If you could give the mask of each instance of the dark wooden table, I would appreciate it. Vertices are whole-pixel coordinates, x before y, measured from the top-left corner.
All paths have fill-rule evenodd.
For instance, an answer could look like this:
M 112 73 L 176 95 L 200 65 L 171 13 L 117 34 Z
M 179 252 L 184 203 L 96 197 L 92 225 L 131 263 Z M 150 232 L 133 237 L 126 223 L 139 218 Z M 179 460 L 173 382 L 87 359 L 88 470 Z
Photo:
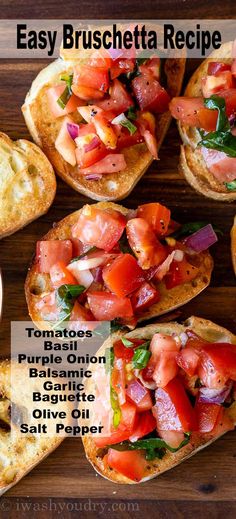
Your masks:
M 110 517 L 138 517 L 142 514 L 163 518 L 182 517 L 235 517 L 236 458 L 235 435 L 231 432 L 212 446 L 178 467 L 150 482 L 137 486 L 117 486 L 97 476 L 85 458 L 80 440 L 68 439 L 54 453 L 27 476 L 0 501 L 0 517 L 56 517 L 59 510 L 63 510 L 62 517 L 94 517 L 103 513 Z M 170 207 L 175 218 L 180 221 L 206 220 L 214 222 L 225 233 L 213 250 L 215 266 L 210 287 L 193 301 L 182 308 L 180 319 L 195 314 L 211 319 L 236 333 L 236 286 L 231 264 L 229 231 L 236 211 L 235 204 L 229 205 L 212 201 L 197 195 L 178 174 L 179 139 L 176 127 L 172 122 L 160 154 L 160 161 L 153 164 L 147 173 L 124 203 L 128 207 L 136 207 L 138 203 L 158 200 Z M 15 2 L 0 0 L 1 18 L 24 18 L 114 18 L 194 18 L 233 17 L 236 2 L 226 0 L 221 6 L 218 1 L 164 0 L 157 2 L 155 8 L 152 1 L 122 2 L 112 6 L 101 0 L 84 2 L 60 1 L 42 2 L 35 4 L 31 1 L 23 0 L 17 7 Z M 28 316 L 24 295 L 24 282 L 27 268 L 34 250 L 36 240 L 50 228 L 52 224 L 89 201 L 58 180 L 58 187 L 55 201 L 48 214 L 0 243 L 0 264 L 3 271 L 4 287 L 4 308 L 1 326 L 1 354 L 8 354 L 10 346 L 10 321 L 15 320 L 27 320 Z M 13 138 L 29 138 L 20 109 L 27 91 L 35 75 L 47 63 L 38 61 L 0 61 L 0 129 Z M 193 60 L 187 64 L 185 82 L 198 63 Z M 43 504 L 48 507 L 43 513 Z

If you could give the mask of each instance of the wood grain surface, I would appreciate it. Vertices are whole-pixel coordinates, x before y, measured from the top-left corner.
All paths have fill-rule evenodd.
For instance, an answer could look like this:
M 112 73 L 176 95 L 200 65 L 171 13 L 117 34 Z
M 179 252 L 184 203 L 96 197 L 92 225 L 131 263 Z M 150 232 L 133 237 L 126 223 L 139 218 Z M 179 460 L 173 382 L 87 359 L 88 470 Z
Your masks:
M 0 501 L 0 517 L 23 517 L 20 498 L 27 502 L 26 496 L 34 497 L 38 503 L 53 496 L 71 505 L 85 502 L 88 498 L 99 503 L 107 502 L 106 517 L 131 517 L 146 514 L 158 517 L 221 517 L 226 513 L 228 518 L 236 516 L 236 471 L 235 467 L 236 459 L 235 436 L 232 431 L 216 443 L 178 467 L 150 482 L 136 486 L 117 486 L 97 476 L 85 458 L 80 439 L 67 439 L 60 447 L 7 494 L 2 506 Z M 146 174 L 123 204 L 131 208 L 138 204 L 157 200 L 171 208 L 174 219 L 181 222 L 199 220 L 212 221 L 225 233 L 212 250 L 215 262 L 211 285 L 205 292 L 181 309 L 180 320 L 192 314 L 209 318 L 236 333 L 236 290 L 235 279 L 231 265 L 229 232 L 236 212 L 235 204 L 229 205 L 212 201 L 196 194 L 178 174 L 179 138 L 174 121 L 167 135 L 160 154 L 160 161 L 153 163 Z M 48 231 L 52 224 L 89 201 L 58 179 L 58 185 L 56 199 L 48 214 L 0 243 L 0 264 L 3 272 L 4 290 L 3 319 L 0 326 L 0 354 L 7 354 L 10 350 L 10 321 L 15 320 L 27 320 L 28 316 L 24 295 L 24 282 L 28 266 L 35 249 L 35 242 Z M 235 2 L 227 0 L 222 7 L 217 0 L 197 2 L 193 1 L 161 0 L 155 13 L 152 0 L 133 2 L 121 2 L 108 8 L 106 0 L 82 2 L 62 1 L 41 2 L 32 8 L 33 3 L 25 0 L 20 2 L 17 8 L 16 2 L 1 0 L 1 18 L 24 18 L 93 18 L 97 17 L 156 18 L 233 17 Z M 42 61 L 6 61 L 0 60 L 0 130 L 7 133 L 12 138 L 29 138 L 20 109 L 27 91 L 35 75 L 47 63 Z M 68 507 L 63 512 L 65 518 L 79 516 L 80 512 Z M 192 60 L 187 66 L 185 82 L 197 65 L 197 61 Z M 126 503 L 126 509 L 111 509 L 114 502 Z M 80 516 L 95 517 L 99 511 L 88 510 Z M 49 508 L 46 517 L 54 517 L 54 509 Z M 36 512 L 32 507 L 29 517 L 38 517 Z M 129 502 L 136 503 L 136 509 L 128 506 Z

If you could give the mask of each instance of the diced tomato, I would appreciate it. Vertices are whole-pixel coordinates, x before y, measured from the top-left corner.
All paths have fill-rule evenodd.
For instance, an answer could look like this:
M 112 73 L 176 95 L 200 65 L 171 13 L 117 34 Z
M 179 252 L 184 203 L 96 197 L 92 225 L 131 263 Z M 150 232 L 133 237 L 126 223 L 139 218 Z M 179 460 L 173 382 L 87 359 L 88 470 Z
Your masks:
M 133 481 L 140 481 L 143 477 L 145 472 L 145 468 L 147 464 L 144 455 L 144 451 L 139 450 L 137 451 L 119 451 L 112 449 L 108 449 L 107 462 L 109 467 Z
M 95 115 L 93 119 L 93 122 L 96 129 L 97 134 L 106 147 L 111 149 L 115 149 L 116 147 L 117 140 L 117 136 L 115 132 L 112 127 L 111 123 L 101 114 L 100 113 L 96 115 Z
M 228 89 L 233 87 L 233 80 L 231 71 L 222 71 L 215 74 L 217 75 L 209 75 L 205 77 L 203 77 L 201 82 L 203 95 L 205 98 L 212 97 L 210 96 L 218 93 L 220 96 L 220 91 L 224 89 Z
M 124 297 L 123 298 L 119 298 L 116 296 L 107 292 L 100 292 L 96 292 L 88 293 L 88 300 L 89 306 L 95 318 L 99 321 L 108 320 L 106 321 L 112 320 L 116 318 L 129 318 L 133 316 L 133 311 L 131 303 L 129 299 Z
M 65 263 L 66 266 L 72 258 L 72 244 L 71 240 L 45 240 L 43 241 L 38 241 L 36 247 L 36 260 L 38 264 L 40 272 L 45 273 L 49 273 L 51 268 L 57 261 L 61 261 Z
M 117 113 L 125 112 L 128 108 L 134 104 L 133 99 L 119 80 L 115 79 L 111 87 L 109 92 L 110 96 L 109 98 L 97 103 L 97 105 L 106 110 L 113 110 Z
M 57 288 L 64 284 L 78 284 L 77 280 L 67 268 L 65 263 L 61 261 L 57 261 L 50 269 L 50 276 L 51 282 L 54 288 Z
M 170 96 L 155 78 L 148 77 L 142 74 L 133 79 L 132 84 L 133 91 L 137 100 L 141 110 L 148 110 L 155 113 L 163 113 L 168 110 L 168 106 L 170 101 Z
M 129 437 L 132 433 L 135 428 L 137 421 L 137 414 L 135 404 L 134 406 L 130 401 L 120 405 L 121 415 L 121 419 L 119 424 L 117 428 L 112 427 L 111 435 L 105 436 L 95 437 L 94 439 L 96 446 L 101 448 L 106 446 L 115 444 L 129 439 Z
M 91 101 L 96 100 L 94 101 L 101 100 L 104 96 L 104 92 L 99 90 L 97 90 L 88 86 L 78 85 L 73 84 L 72 86 L 72 90 L 74 94 L 84 101 Z
M 171 380 L 175 378 L 178 373 L 178 366 L 176 362 L 176 352 L 171 351 L 167 352 L 163 351 L 160 355 L 156 363 L 152 377 L 155 382 L 157 387 L 164 388 Z
M 107 153 L 107 149 L 106 148 L 102 142 L 100 142 L 95 148 L 85 152 L 86 148 L 84 146 L 80 148 L 76 148 L 75 153 L 77 163 L 82 170 L 89 168 L 95 164 L 99 162 L 105 157 Z M 81 169 L 80 172 L 81 174 Z
M 152 338 L 150 346 L 150 350 L 152 354 L 151 361 L 155 364 L 159 357 L 163 352 L 173 352 L 178 353 L 178 352 L 180 348 L 180 343 L 175 340 L 171 335 L 165 335 L 161 333 L 155 333 Z
M 169 382 L 169 384 L 164 388 L 158 388 L 155 393 L 156 403 L 153 409 L 153 413 L 157 421 L 157 430 L 171 430 L 187 432 L 193 431 L 197 428 L 195 412 L 191 405 L 190 401 L 182 384 L 178 377 Z
M 173 448 L 177 448 L 184 439 L 184 432 L 174 431 L 167 430 L 169 431 L 163 431 L 159 430 L 158 432 L 161 438 L 169 445 Z
M 109 290 L 119 297 L 124 297 L 135 291 L 144 281 L 144 274 L 142 270 L 139 266 L 136 259 L 130 254 L 123 254 L 115 258 L 111 263 L 104 267 L 103 272 L 103 279 L 105 283 Z
M 69 100 L 65 106 L 65 108 L 61 108 L 58 102 L 57 102 L 59 98 L 65 90 L 66 86 L 65 84 L 61 84 L 53 87 L 50 87 L 46 92 L 48 100 L 49 107 L 52 113 L 55 118 L 64 116 L 65 115 L 73 112 L 76 111 L 77 107 L 81 106 L 82 102 L 77 96 L 73 95 L 72 94 Z
M 108 70 L 105 68 L 97 67 L 97 68 L 85 65 L 78 65 L 74 67 L 73 85 L 80 86 L 89 87 L 95 90 L 100 91 L 104 93 L 107 92 L 109 85 L 109 81 Z
M 129 431 L 133 431 L 134 427 L 136 424 L 136 406 L 132 403 L 127 401 L 121 405 L 120 404 L 121 414 L 120 428 L 122 428 Z
M 208 75 L 214 75 L 218 73 L 219 72 L 231 70 L 231 65 L 229 64 L 218 62 L 210 61 L 208 65 L 208 69 L 207 71 Z
M 126 74 L 133 71 L 134 69 L 134 60 L 132 59 L 121 59 L 119 58 L 115 60 L 112 63 L 110 71 L 110 76 L 112 80 L 116 78 L 121 74 Z
M 127 235 L 129 243 L 137 258 L 140 265 L 143 269 L 148 269 L 151 267 L 160 265 L 164 261 L 167 256 L 167 252 L 164 246 L 159 242 L 154 233 L 154 232 L 148 222 L 142 218 L 133 218 L 126 223 Z
M 95 50 L 87 61 L 87 65 L 91 67 L 100 68 L 109 70 L 111 68 L 113 61 L 110 56 L 110 55 L 107 50 L 103 49 L 98 49 L 100 50 Z
M 203 433 L 207 433 L 211 432 L 214 428 L 221 409 L 221 406 L 216 404 L 210 404 L 204 403 L 197 401 L 195 408 L 197 417 L 198 427 L 199 432 Z
M 134 353 L 134 348 L 141 345 L 145 341 L 137 339 L 128 339 L 133 343 L 134 347 L 125 347 L 121 339 L 114 344 L 114 354 L 116 358 L 121 358 L 126 361 L 130 362 L 132 360 Z
M 137 312 L 141 312 L 145 310 L 160 300 L 160 294 L 158 290 L 153 287 L 150 283 L 146 282 L 145 282 L 132 294 L 131 299 L 132 306 L 133 308 L 135 313 Z
M 93 123 L 93 117 L 99 113 L 105 113 L 101 108 L 96 105 L 90 105 L 92 104 L 88 105 L 84 105 L 78 108 L 78 111 L 82 118 L 89 124 Z M 82 132 L 78 133 L 81 134 L 81 133 Z
M 218 388 L 223 387 L 228 379 L 236 380 L 236 346 L 232 344 L 224 343 L 218 343 L 216 344 L 207 344 L 202 348 L 199 369 L 199 375 L 203 384 L 207 387 L 214 388 Z
M 139 415 L 139 420 L 132 434 L 129 438 L 129 440 L 133 442 L 151 433 L 156 427 L 156 421 L 151 411 L 147 410 L 146 410 Z M 152 407 L 152 403 L 150 398 L 151 405 Z
M 120 212 L 113 210 L 102 210 L 97 208 L 93 205 L 85 205 L 79 215 L 77 223 L 72 226 L 72 236 L 79 239 L 84 243 L 93 246 L 95 246 L 106 251 L 110 251 L 118 242 L 124 230 L 126 223 L 126 219 Z
M 118 132 L 117 143 L 117 149 L 120 150 L 126 147 L 129 147 L 144 142 L 144 138 L 143 138 L 138 130 L 132 135 L 130 133 L 128 129 L 124 128 L 123 127 L 119 133 Z
M 117 154 L 113 153 L 105 156 L 105 157 L 94 164 L 88 167 L 81 169 L 80 168 L 80 173 L 84 175 L 94 174 L 97 175 L 117 173 L 124 170 L 127 166 L 125 159 L 123 154 Z
M 146 144 L 149 151 L 153 157 L 153 158 L 158 159 L 158 153 L 157 142 L 156 138 L 149 130 L 145 130 L 143 134 L 144 140 Z
M 193 348 L 185 348 L 181 350 L 181 352 L 177 355 L 176 359 L 178 366 L 184 370 L 190 377 L 194 375 L 196 372 L 199 360 L 199 355 L 197 355 Z
M 224 434 L 229 431 L 235 429 L 235 426 L 229 415 L 228 416 L 227 411 L 224 407 L 220 406 L 220 410 L 214 427 L 210 434 L 214 436 L 215 437 L 217 437 Z
M 203 98 L 199 97 L 176 97 L 171 100 L 169 107 L 172 116 L 177 119 L 183 124 L 188 126 L 202 128 L 208 131 L 215 131 L 216 125 L 218 114 L 218 110 L 210 110 L 205 107 L 203 102 Z
M 125 371 L 125 363 L 123 359 L 121 358 L 115 358 L 114 363 L 113 369 L 112 370 L 111 381 L 113 389 L 116 391 L 118 397 L 119 405 L 123 405 L 126 401 L 126 397 L 125 386 L 126 382 Z
M 76 301 L 73 307 L 70 317 L 70 321 L 73 322 L 79 321 L 80 322 L 93 321 L 94 319 L 94 317 L 90 311 L 90 310 L 81 305 L 78 301 Z
M 189 282 L 196 278 L 199 272 L 199 268 L 190 264 L 185 257 L 182 261 L 178 262 L 174 260 L 171 264 L 169 271 L 165 277 L 165 284 L 167 289 L 171 289 L 176 286 Z
M 228 117 L 235 114 L 236 106 L 236 88 L 229 88 L 231 89 L 222 90 L 220 93 L 220 97 L 222 97 L 225 99 L 226 107 L 226 112 Z
M 167 232 L 170 223 L 170 219 L 171 213 L 169 209 L 159 203 L 150 203 L 139 206 L 138 209 L 137 216 L 146 220 L 151 226 L 155 232 L 159 236 L 165 236 Z
M 139 66 L 139 68 L 140 72 L 144 75 L 150 75 L 151 72 L 151 74 L 155 79 L 159 80 L 160 76 L 160 58 L 158 58 L 154 57 L 147 60 L 144 64 Z
M 201 152 L 208 168 L 214 176 L 217 179 L 221 182 L 229 182 L 233 181 L 236 177 L 236 158 L 230 157 L 225 153 L 217 150 L 209 149 L 203 146 L 201 148 Z
M 75 143 L 71 137 L 70 136 L 67 127 L 68 124 L 73 123 L 72 119 L 66 116 L 63 120 L 62 124 L 56 139 L 55 142 L 55 147 L 57 151 L 58 151 L 65 161 L 69 163 L 72 167 L 76 165 L 76 158 L 75 151 L 76 147 Z

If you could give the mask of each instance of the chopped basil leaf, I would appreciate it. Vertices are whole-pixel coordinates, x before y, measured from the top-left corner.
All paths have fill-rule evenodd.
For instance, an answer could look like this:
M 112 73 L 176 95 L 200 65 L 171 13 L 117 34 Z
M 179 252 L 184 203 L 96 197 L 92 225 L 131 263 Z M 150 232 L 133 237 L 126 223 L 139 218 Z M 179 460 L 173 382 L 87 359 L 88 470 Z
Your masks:
M 216 131 L 210 132 L 203 135 L 203 132 L 201 131 L 202 140 L 198 144 L 198 146 L 205 146 L 206 148 L 213 149 L 226 153 L 229 157 L 236 157 L 236 136 L 232 135 L 230 125 L 227 116 L 226 111 L 225 100 L 218 96 L 214 95 L 209 98 L 204 99 L 204 105 L 209 109 L 214 110 L 218 110 L 218 115 L 216 127 Z
M 78 256 L 74 258 L 70 261 L 70 264 L 81 259 L 87 255 L 88 254 L 92 252 L 95 252 L 99 250 L 96 246 L 94 246 L 90 248 L 85 252 Z
M 57 100 L 57 102 L 62 109 L 64 109 L 70 98 L 72 94 L 72 90 L 71 88 L 73 80 L 73 74 L 69 75 L 62 75 L 60 79 L 66 82 L 66 86 L 60 97 Z
M 122 338 L 121 339 L 121 340 L 124 346 L 128 348 L 133 347 L 134 345 L 132 342 L 124 337 Z
M 106 364 L 105 365 L 105 370 L 106 374 L 110 372 L 111 368 L 113 367 L 114 361 L 114 349 L 112 348 L 106 348 L 105 353 Z
M 85 287 L 81 285 L 74 285 L 64 284 L 59 287 L 56 291 L 55 299 L 58 307 L 60 308 L 60 312 L 56 323 L 54 327 L 58 327 L 64 322 L 70 319 L 71 312 L 73 308 L 75 300 L 81 293 L 85 291 Z
M 117 393 L 115 391 L 111 385 L 110 391 L 110 395 L 111 405 L 113 412 L 113 425 L 116 429 L 117 428 L 120 422 L 121 416 L 121 411 L 119 406 Z
M 128 129 L 131 135 L 132 135 L 137 131 L 137 127 L 126 117 L 124 113 L 123 113 L 119 115 L 112 120 L 112 124 L 119 125 L 120 125 Z
M 180 443 L 178 447 L 174 448 L 167 444 L 163 439 L 159 438 L 151 438 L 141 439 L 135 442 L 125 441 L 118 444 L 112 445 L 111 448 L 119 451 L 134 450 L 146 450 L 146 460 L 153 460 L 156 458 L 162 458 L 166 450 L 168 450 L 173 453 L 177 452 L 179 450 L 189 443 L 191 434 L 189 433 L 184 433 L 185 439 Z
M 150 345 L 150 341 L 146 341 L 146 342 L 137 348 L 135 350 L 134 355 L 132 361 L 133 367 L 140 370 L 145 368 L 146 367 L 151 356 L 151 352 L 147 349 Z
M 209 222 L 201 221 L 197 222 L 189 222 L 182 225 L 181 228 L 176 231 L 170 235 L 172 237 L 176 239 L 179 239 L 183 237 L 186 237 L 192 234 L 209 224 Z M 216 233 L 223 235 L 223 232 L 219 229 L 216 226 L 212 225 L 213 228 Z
M 136 120 L 137 118 L 137 114 L 134 106 L 131 106 L 126 113 L 126 114 L 128 118 L 128 119 L 132 120 Z
M 236 191 L 236 179 L 230 182 L 226 182 L 224 183 L 226 187 L 229 191 Z

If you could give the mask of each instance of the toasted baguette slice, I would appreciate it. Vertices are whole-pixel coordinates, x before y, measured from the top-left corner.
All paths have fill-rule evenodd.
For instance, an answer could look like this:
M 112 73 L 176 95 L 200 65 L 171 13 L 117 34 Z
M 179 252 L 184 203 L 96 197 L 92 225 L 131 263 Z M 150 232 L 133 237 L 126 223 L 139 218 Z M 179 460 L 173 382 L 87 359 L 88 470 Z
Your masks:
M 199 275 L 192 281 L 168 290 L 162 282 L 158 287 L 161 295 L 160 301 L 151 306 L 148 310 L 143 313 L 139 321 L 146 320 L 164 314 L 181 306 L 189 301 L 196 296 L 210 284 L 211 274 L 213 267 L 213 260 L 208 251 L 199 254 L 200 262 L 200 267 Z M 40 328 L 44 328 L 48 326 L 45 322 L 41 322 L 36 306 L 41 294 L 49 292 L 51 288 L 49 274 L 38 273 L 37 266 L 33 263 L 28 272 L 25 284 L 25 292 L 29 313 L 32 319 Z M 66 217 L 61 221 L 42 238 L 46 240 L 55 239 L 70 239 L 71 235 L 71 228 L 76 222 L 81 209 Z M 113 209 L 119 211 L 126 216 L 129 210 L 120 205 L 109 202 L 100 202 L 95 205 L 101 209 Z
M 206 340 L 213 342 L 230 342 L 236 345 L 236 336 L 225 329 L 217 325 L 210 321 L 196 317 L 191 317 L 182 325 L 175 322 L 152 324 L 142 328 L 138 328 L 126 334 L 123 333 L 115 334 L 105 341 L 103 345 L 99 350 L 99 355 L 104 354 L 106 348 L 112 346 L 119 336 L 125 335 L 128 338 L 151 339 L 154 334 L 158 332 L 165 334 L 182 333 L 188 328 L 192 329 L 201 337 Z M 175 453 L 166 452 L 165 456 L 161 460 L 157 459 L 147 462 L 147 466 L 145 474 L 141 482 L 148 481 L 179 464 L 216 440 L 220 435 L 214 438 L 209 432 L 207 435 L 192 433 L 190 442 L 184 447 Z M 111 469 L 104 463 L 103 458 L 106 450 L 97 448 L 92 436 L 85 436 L 82 439 L 87 459 L 98 473 L 104 477 L 116 483 L 125 484 L 134 484 L 136 483 L 119 473 Z M 225 411 L 234 425 L 236 425 L 236 401 Z M 86 390 L 91 389 L 93 376 L 86 386 Z
M 56 188 L 56 181 L 53 169 L 47 158 L 41 150 L 34 144 L 26 140 L 21 139 L 14 142 L 5 134 L 0 131 L 0 239 L 15 232 L 40 216 L 47 212 L 54 199 Z
M 8 360 L 0 360 L 0 392 L 1 396 L 0 405 L 0 495 L 7 491 L 53 451 L 63 441 L 63 437 L 55 434 L 21 434 L 18 424 L 11 423 L 11 415 L 13 419 L 13 407 L 20 413 L 26 413 L 30 416 L 32 408 L 36 405 L 32 403 L 32 391 L 38 391 L 43 388 L 38 378 L 30 380 L 31 386 L 26 382 L 28 379 L 28 369 L 27 365 L 14 364 Z M 54 405 L 46 402 L 44 408 L 60 411 L 68 411 L 68 416 L 72 406 L 65 402 Z M 52 424 L 50 420 L 45 419 L 41 422 L 48 425 L 48 433 Z M 11 369 L 13 382 L 11 382 Z
M 46 91 L 49 87 L 58 83 L 62 73 L 72 73 L 74 62 L 58 59 L 40 72 L 32 84 L 31 88 L 27 95 L 22 109 L 25 120 L 29 130 L 35 142 L 41 147 L 48 157 L 60 177 L 77 191 L 95 200 L 119 200 L 125 198 L 131 191 L 150 165 L 153 159 L 145 144 L 141 144 L 130 147 L 123 150 L 127 164 L 127 168 L 123 172 L 112 174 L 104 174 L 100 180 L 87 180 L 84 175 L 80 174 L 78 167 L 72 167 L 65 161 L 55 148 L 55 141 L 62 123 L 62 118 L 54 119 L 50 111 L 47 100 Z M 180 93 L 185 67 L 185 58 L 179 59 L 167 59 L 165 65 L 165 72 L 167 80 L 167 89 L 171 96 L 175 96 Z M 157 120 L 157 133 L 158 147 L 160 147 L 168 128 L 171 118 L 170 113 L 168 112 L 159 116 Z M 73 118 L 75 122 L 79 122 L 79 114 L 74 113 Z
M 231 233 L 231 253 L 233 266 L 235 274 L 236 276 L 236 217 L 235 215 L 234 221 L 233 228 L 232 226 Z
M 236 192 L 231 192 L 227 190 L 226 186 L 217 179 L 214 176 L 209 170 L 203 157 L 201 151 L 197 146 L 200 139 L 200 135 L 197 129 L 178 123 L 179 130 L 183 143 L 181 147 L 180 160 L 180 170 L 186 179 L 193 188 L 205 196 L 213 199 L 231 202 L 236 199 Z M 232 42 L 227 42 L 221 46 L 220 50 L 214 51 L 197 69 L 192 76 L 185 91 L 185 96 L 193 97 L 202 96 L 201 85 L 201 78 L 207 74 L 208 65 L 210 61 L 221 61 L 224 63 L 232 63 Z

